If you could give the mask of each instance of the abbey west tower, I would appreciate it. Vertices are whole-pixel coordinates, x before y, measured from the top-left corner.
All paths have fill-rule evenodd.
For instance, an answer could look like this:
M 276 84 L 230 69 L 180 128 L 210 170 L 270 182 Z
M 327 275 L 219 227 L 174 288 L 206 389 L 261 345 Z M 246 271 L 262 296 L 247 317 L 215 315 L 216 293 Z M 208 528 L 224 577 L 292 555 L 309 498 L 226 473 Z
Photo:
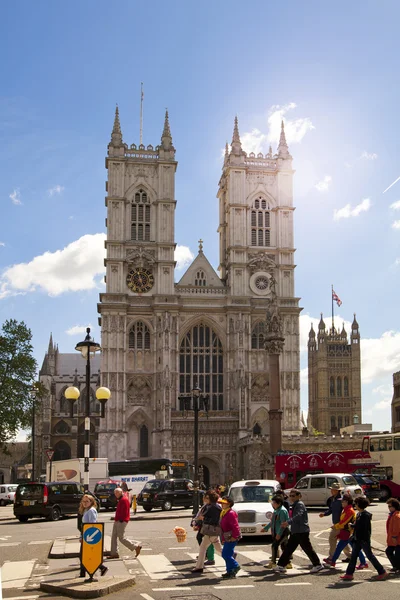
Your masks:
M 351 327 L 350 344 L 343 324 L 342 332 L 337 331 L 333 324 L 328 333 L 321 313 L 317 337 L 312 325 L 309 333 L 308 348 L 308 379 L 309 405 L 308 420 L 311 426 L 323 433 L 339 433 L 341 428 L 357 423 L 362 423 L 361 404 L 361 366 L 359 326 L 355 316 Z
M 102 384 L 108 386 L 112 393 L 99 437 L 99 454 L 112 460 L 145 456 L 193 459 L 193 415 L 180 412 L 179 395 L 188 395 L 197 383 L 210 400 L 210 414 L 200 418 L 199 459 L 207 484 L 244 476 L 243 454 L 246 450 L 246 439 L 259 434 L 266 443 L 263 454 L 249 446 L 254 475 L 260 472 L 268 449 L 269 427 L 269 389 L 268 360 L 264 347 L 266 301 L 275 287 L 284 324 L 285 345 L 281 360 L 281 390 L 284 433 L 298 433 L 300 424 L 299 369 L 299 305 L 294 293 L 294 267 L 292 161 L 286 142 L 283 126 L 277 153 L 247 155 L 242 148 L 236 118 L 231 148 L 227 146 L 218 193 L 220 209 L 220 277 L 206 258 L 200 241 L 198 254 L 178 283 L 174 283 L 175 174 L 177 165 L 167 112 L 160 146 L 129 146 L 123 142 L 117 108 L 106 164 L 108 169 L 106 291 L 100 298 L 102 337 Z

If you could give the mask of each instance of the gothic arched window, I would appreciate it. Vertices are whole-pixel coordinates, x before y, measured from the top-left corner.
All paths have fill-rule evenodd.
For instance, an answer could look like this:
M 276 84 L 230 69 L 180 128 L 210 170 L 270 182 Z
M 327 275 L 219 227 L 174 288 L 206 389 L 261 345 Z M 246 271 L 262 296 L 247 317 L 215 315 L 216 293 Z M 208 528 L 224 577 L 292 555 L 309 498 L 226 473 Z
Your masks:
M 140 439 L 139 443 L 140 445 L 139 451 L 139 455 L 142 459 L 149 456 L 148 445 L 148 429 L 146 425 L 142 425 L 140 428 Z
M 223 351 L 221 342 L 215 332 L 208 326 L 204 324 L 195 325 L 189 332 L 187 332 L 180 345 L 180 394 L 190 395 L 193 388 L 196 383 L 201 389 L 203 394 L 209 396 L 209 406 L 211 410 L 223 410 Z
M 70 429 L 69 425 L 63 420 L 61 420 L 55 425 L 54 430 L 54 434 L 63 435 L 69 433 Z
M 94 390 L 90 387 L 90 413 L 93 414 L 100 413 L 101 411 L 100 403 L 96 399 Z M 86 415 L 86 386 L 81 392 L 78 402 L 79 406 L 79 414 Z
M 265 349 L 265 334 L 266 322 L 258 322 L 255 326 L 252 331 L 251 346 L 252 349 L 263 350 Z
M 150 241 L 150 203 L 146 191 L 140 189 L 135 195 L 131 202 L 131 240 L 140 241 Z
M 331 430 L 337 429 L 336 428 L 336 421 L 335 416 L 331 416 Z
M 335 396 L 335 384 L 334 377 L 330 377 L 330 396 L 333 397 Z
M 260 197 L 254 201 L 253 207 L 251 213 L 251 246 L 271 246 L 270 215 L 270 207 L 266 200 Z
M 344 421 L 345 427 L 349 426 L 350 422 L 349 424 L 349 416 L 345 416 L 344 419 Z
M 148 327 L 142 321 L 138 321 L 133 324 L 129 332 L 129 348 L 137 350 L 150 350 L 150 331 Z
M 343 426 L 343 418 L 342 416 L 338 416 L 338 429 L 341 429 Z
M 256 423 L 253 428 L 252 433 L 253 431 L 253 435 L 261 435 L 262 431 L 260 425 L 257 423 Z
M 71 457 L 71 449 L 67 442 L 63 441 L 58 441 L 54 446 L 54 450 L 53 461 L 70 459 Z
M 344 379 L 344 396 L 347 397 L 349 396 L 349 390 L 348 377 L 345 376 Z
M 342 395 L 342 382 L 341 377 L 337 377 L 336 388 L 336 395 L 339 397 L 343 396 Z
M 198 272 L 197 270 L 195 281 L 195 286 L 206 286 L 206 278 L 205 274 L 203 270 L 199 270 Z

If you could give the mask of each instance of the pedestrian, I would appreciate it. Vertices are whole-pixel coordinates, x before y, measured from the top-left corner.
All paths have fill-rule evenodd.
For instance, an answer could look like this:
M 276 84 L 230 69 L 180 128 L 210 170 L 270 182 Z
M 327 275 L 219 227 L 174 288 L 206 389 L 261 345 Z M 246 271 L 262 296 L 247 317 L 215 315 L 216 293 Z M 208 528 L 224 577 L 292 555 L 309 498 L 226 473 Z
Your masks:
M 339 523 L 342 511 L 342 497 L 341 493 L 342 489 L 338 482 L 333 482 L 330 488 L 331 494 L 326 503 L 328 508 L 324 512 L 319 514 L 319 517 L 322 518 L 331 515 L 332 519 L 332 524 L 333 526 Z M 326 562 L 331 561 L 337 547 L 337 530 L 333 527 L 331 527 L 328 539 L 329 543 L 329 556 L 323 561 Z M 347 544 L 343 549 L 343 551 L 347 558 L 342 561 L 344 562 L 350 562 L 351 550 Z
M 95 497 L 90 494 L 84 494 L 81 500 L 78 512 L 82 517 L 82 525 L 86 523 L 96 523 L 98 519 L 98 513 L 96 508 L 96 504 Z M 86 573 L 85 569 L 82 563 L 82 544 L 81 542 L 80 563 L 80 577 L 85 577 Z M 102 577 L 107 573 L 108 569 L 105 565 L 101 564 L 99 567 Z M 81 531 L 82 533 L 82 526 Z
M 274 496 L 280 496 L 282 500 L 282 505 L 288 512 L 289 514 L 289 503 L 287 499 L 288 497 L 285 493 L 285 491 L 281 489 L 279 489 L 274 492 Z
M 282 527 L 286 528 L 291 525 L 291 533 L 287 545 L 278 561 L 275 571 L 279 573 L 286 573 L 288 564 L 293 553 L 299 545 L 309 558 L 312 563 L 311 573 L 316 573 L 324 568 L 312 546 L 310 539 L 310 529 L 308 521 L 308 515 L 307 510 L 304 504 L 301 500 L 301 492 L 296 489 L 292 489 L 289 494 L 289 499 L 291 503 L 291 516 L 286 522 L 282 522 Z
M 234 501 L 225 495 L 220 501 L 222 508 L 220 519 L 220 525 L 222 533 L 222 541 L 223 545 L 222 554 L 226 564 L 226 573 L 222 574 L 222 578 L 227 579 L 234 578 L 240 569 L 240 566 L 236 559 L 235 547 L 238 541 L 241 537 L 241 533 L 237 513 L 232 508 Z
M 288 521 L 289 516 L 288 511 L 283 505 L 283 495 L 274 495 L 271 501 L 274 511 L 271 521 L 262 529 L 267 532 L 270 528 L 273 541 L 272 542 L 272 552 L 271 559 L 267 566 L 267 568 L 271 569 L 276 567 L 276 561 L 279 556 L 279 547 L 281 547 L 283 552 L 288 542 L 289 532 L 289 527 L 283 527 L 282 523 Z M 290 560 L 286 567 L 287 568 L 292 568 Z
M 355 522 L 356 514 L 353 505 L 351 494 L 344 494 L 341 501 L 342 507 L 342 511 L 339 522 L 332 526 L 332 530 L 336 532 L 337 538 L 337 546 L 331 559 L 324 559 L 324 562 L 332 567 L 336 567 L 336 562 L 342 551 L 349 545 L 352 547 L 353 543 L 350 538 L 351 534 L 351 524 Z M 356 570 L 360 570 L 368 568 L 368 564 L 362 551 L 360 550 L 359 555 L 360 563 L 356 568 Z
M 199 520 L 200 515 L 203 515 L 207 503 L 203 503 L 195 517 L 192 519 L 191 524 L 193 530 L 197 532 L 196 539 L 200 547 L 203 538 L 203 534 L 201 532 L 202 520 Z M 209 544 L 211 545 L 207 548 L 206 555 L 207 560 L 204 562 L 204 566 L 211 566 L 215 565 L 215 555 L 214 544 Z
M 387 543 L 386 554 L 392 565 L 391 571 L 400 571 L 400 502 L 394 498 L 390 498 L 387 502 L 389 513 L 386 524 L 387 536 Z
M 111 538 L 111 550 L 109 559 L 119 558 L 118 549 L 118 541 L 132 551 L 135 550 L 135 559 L 139 556 L 142 547 L 140 543 L 131 541 L 125 537 L 125 533 L 127 525 L 130 520 L 130 504 L 127 496 L 119 486 L 113 491 L 117 499 L 117 504 Z
M 198 520 L 201 524 L 201 532 L 203 536 L 199 549 L 199 553 L 195 568 L 191 570 L 194 573 L 203 573 L 205 558 L 207 549 L 212 543 L 216 550 L 222 554 L 222 548 L 219 537 L 221 533 L 221 529 L 219 524 L 221 511 L 221 505 L 218 504 L 219 500 L 219 496 L 217 492 L 213 490 L 208 490 L 204 496 L 204 502 L 206 505 L 203 512 L 199 515 Z
M 365 509 L 370 505 L 368 499 L 364 497 L 357 497 L 354 502 L 358 511 L 355 522 L 353 525 L 353 533 L 352 538 L 353 544 L 351 558 L 346 570 L 346 573 L 339 578 L 343 580 L 353 580 L 353 575 L 355 568 L 357 559 L 361 548 L 378 573 L 377 580 L 382 580 L 388 578 L 388 574 L 373 553 L 371 547 L 371 524 L 372 514 Z

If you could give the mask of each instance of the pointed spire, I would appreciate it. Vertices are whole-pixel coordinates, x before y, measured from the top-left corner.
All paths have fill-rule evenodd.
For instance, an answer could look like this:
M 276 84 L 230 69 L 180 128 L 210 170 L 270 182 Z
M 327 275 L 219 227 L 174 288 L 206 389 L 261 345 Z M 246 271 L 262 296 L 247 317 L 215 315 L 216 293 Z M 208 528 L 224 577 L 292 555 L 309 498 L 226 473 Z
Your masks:
M 52 354 L 54 352 L 54 348 L 52 334 L 51 332 L 50 336 L 48 348 L 48 354 Z
M 161 139 L 161 144 L 164 149 L 167 150 L 173 149 L 172 138 L 169 121 L 169 117 L 168 110 L 167 108 L 165 114 L 164 126 Z
M 199 254 L 202 253 L 203 253 L 203 240 L 201 239 L 200 238 L 198 242 L 199 244 Z
M 282 158 L 291 158 L 286 140 L 285 132 L 284 127 L 284 122 L 282 119 L 281 126 L 281 131 L 279 143 L 277 151 L 278 156 Z
M 119 114 L 119 110 L 118 105 L 116 105 L 114 123 L 112 132 L 111 137 L 111 145 L 115 147 L 121 146 L 122 144 L 122 133 L 120 123 Z
M 326 327 L 323 319 L 323 313 L 321 313 L 321 316 L 319 324 L 319 329 L 321 330 L 323 329 L 324 331 Z
M 231 149 L 232 154 L 238 156 L 242 154 L 242 148 L 241 143 L 238 126 L 238 119 L 235 115 L 234 124 L 233 134 L 232 138 Z
M 225 165 L 228 161 L 229 155 L 229 146 L 227 141 L 225 147 L 224 163 Z
M 75 387 L 79 388 L 78 372 L 76 368 L 75 370 L 75 374 L 73 382 L 73 387 Z
M 269 146 L 268 156 L 267 154 L 268 158 L 272 158 L 273 156 L 272 145 Z
M 315 339 L 315 332 L 313 327 L 313 323 L 311 323 L 311 328 L 309 332 L 309 339 Z

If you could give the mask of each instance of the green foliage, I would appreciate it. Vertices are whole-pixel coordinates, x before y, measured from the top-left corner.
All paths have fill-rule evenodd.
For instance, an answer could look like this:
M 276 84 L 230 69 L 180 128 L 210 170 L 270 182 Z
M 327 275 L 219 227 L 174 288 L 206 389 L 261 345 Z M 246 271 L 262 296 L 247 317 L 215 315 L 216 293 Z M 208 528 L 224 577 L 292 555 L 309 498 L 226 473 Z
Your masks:
M 33 350 L 31 343 L 32 333 L 25 323 L 11 319 L 4 323 L 0 332 L 0 447 L 4 448 L 5 444 L 13 439 L 21 428 L 25 428 L 31 425 L 33 400 L 30 393 L 37 369 L 37 364 L 32 354 Z M 42 390 L 38 387 L 38 395 L 42 394 Z

